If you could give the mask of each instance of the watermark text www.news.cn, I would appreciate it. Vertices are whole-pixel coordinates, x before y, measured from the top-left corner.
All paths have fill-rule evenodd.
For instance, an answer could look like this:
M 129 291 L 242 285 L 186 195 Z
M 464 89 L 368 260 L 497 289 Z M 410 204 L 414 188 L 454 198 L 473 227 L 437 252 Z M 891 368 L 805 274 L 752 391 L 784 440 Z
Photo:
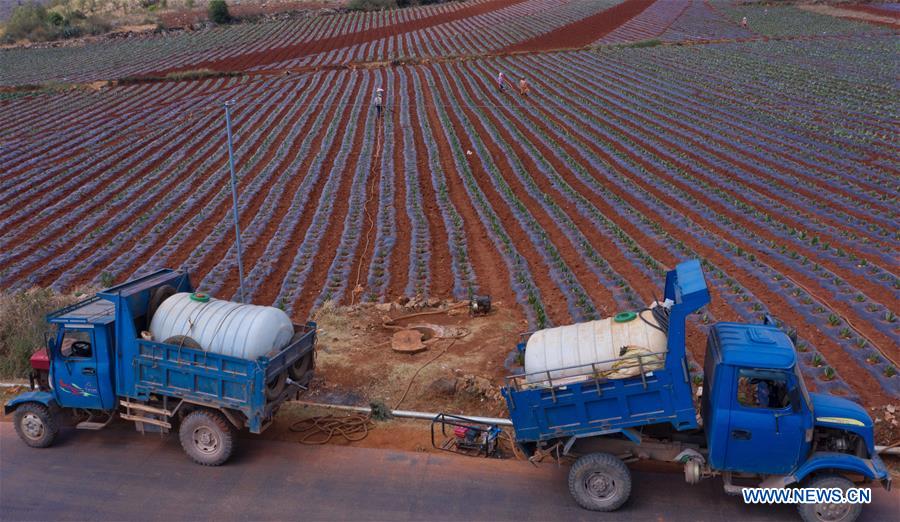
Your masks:
M 816 504 L 871 503 L 871 490 L 867 488 L 850 488 L 846 490 L 839 488 L 743 488 L 742 493 L 744 502 L 756 504 Z

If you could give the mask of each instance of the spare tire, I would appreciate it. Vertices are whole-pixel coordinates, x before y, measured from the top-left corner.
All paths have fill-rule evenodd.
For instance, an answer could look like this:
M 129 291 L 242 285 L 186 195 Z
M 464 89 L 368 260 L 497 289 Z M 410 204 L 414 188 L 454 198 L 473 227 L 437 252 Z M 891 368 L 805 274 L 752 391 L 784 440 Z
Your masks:
M 282 373 L 266 384 L 265 391 L 266 398 L 269 400 L 275 400 L 285 391 L 287 374 Z
M 149 331 L 152 319 L 161 304 L 167 299 L 177 293 L 176 288 L 170 285 L 163 285 L 152 292 L 148 305 L 146 316 L 146 325 L 145 329 Z
M 166 344 L 171 344 L 176 345 L 180 347 L 184 347 L 193 349 L 202 350 L 202 348 L 200 344 L 189 336 L 181 335 L 176 335 L 168 338 L 163 341 Z
M 304 386 L 307 384 L 310 377 L 310 373 L 314 366 L 314 352 L 311 351 L 300 358 L 290 367 L 288 372 L 291 379 Z

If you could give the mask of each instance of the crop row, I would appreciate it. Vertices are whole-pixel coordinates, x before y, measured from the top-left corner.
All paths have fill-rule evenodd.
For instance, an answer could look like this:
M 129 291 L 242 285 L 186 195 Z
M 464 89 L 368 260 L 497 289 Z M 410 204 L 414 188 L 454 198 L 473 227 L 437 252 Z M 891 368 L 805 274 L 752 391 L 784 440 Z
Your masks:
M 653 299 L 662 273 L 682 258 L 703 258 L 715 299 L 705 319 L 756 320 L 765 312 L 777 316 L 802 349 L 804 369 L 824 388 L 852 396 L 873 388 L 892 396 L 900 395 L 890 356 L 898 341 L 894 305 L 900 289 L 892 271 L 898 240 L 889 227 L 894 200 L 881 196 L 893 167 L 868 161 L 874 152 L 891 157 L 882 140 L 856 135 L 828 137 L 794 117 L 769 127 L 774 108 L 756 113 L 738 104 L 735 86 L 780 94 L 779 104 L 803 103 L 806 96 L 752 76 L 750 64 L 780 57 L 767 42 L 753 42 L 731 63 L 721 60 L 719 47 L 607 50 L 363 70 L 329 71 L 283 77 L 114 88 L 105 123 L 92 125 L 90 133 L 118 132 L 120 140 L 89 138 L 94 149 L 70 153 L 60 151 L 71 129 L 27 138 L 15 156 L 0 153 L 0 163 L 14 165 L 3 186 L 0 285 L 6 289 L 48 284 L 61 288 L 128 278 L 166 266 L 189 268 L 203 290 L 227 298 L 237 293 L 237 268 L 221 106 L 209 103 L 226 95 L 239 98 L 234 119 L 247 299 L 279 305 L 299 318 L 326 301 L 383 300 L 403 294 L 466 296 L 483 291 L 518 306 L 533 327 L 605 316 L 616 310 L 639 307 Z M 92 95 L 82 92 L 18 98 L 36 120 L 50 122 L 37 103 L 63 121 L 76 117 Z M 833 97 L 834 110 L 865 122 L 870 101 L 883 99 L 884 88 Z M 531 97 L 498 91 L 493 79 L 497 69 L 532 80 Z M 176 112 L 196 101 L 211 104 L 192 119 L 151 123 L 142 118 Z M 388 89 L 388 112 L 377 120 L 369 100 L 378 85 Z M 834 92 L 842 70 L 823 66 L 821 88 Z M 183 90 L 170 106 L 140 105 L 143 94 L 154 99 Z M 853 45 L 862 63 L 870 59 L 864 47 Z M 3 119 L 1 135 L 18 125 Z M 731 81 L 717 83 L 713 69 Z M 691 328 L 704 328 L 702 315 Z

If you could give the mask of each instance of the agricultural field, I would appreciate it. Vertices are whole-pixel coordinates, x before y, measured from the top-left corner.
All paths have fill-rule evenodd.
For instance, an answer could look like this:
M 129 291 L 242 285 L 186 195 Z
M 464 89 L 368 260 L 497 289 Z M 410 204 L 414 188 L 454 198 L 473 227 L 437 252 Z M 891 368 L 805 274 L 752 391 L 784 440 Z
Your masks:
M 222 102 L 234 98 L 233 124 L 247 293 L 254 303 L 274 304 L 301 320 L 326 303 L 384 302 L 417 295 L 459 299 L 481 292 L 513 307 L 527 329 L 593 319 L 644 306 L 660 294 L 664 271 L 683 259 L 702 258 L 714 303 L 690 322 L 690 356 L 701 363 L 705 326 L 715 321 L 757 321 L 769 313 L 795 338 L 808 382 L 816 389 L 879 405 L 900 400 L 898 297 L 898 99 L 897 28 L 782 7 L 690 0 L 478 0 L 391 11 L 324 16 L 61 49 L 0 51 L 0 128 L 0 288 L 9 291 L 48 286 L 61 291 L 119 281 L 163 267 L 187 268 L 203 290 L 226 299 L 237 296 L 238 276 Z M 106 82 L 103 86 L 15 90 L 12 86 L 51 82 Z M 531 84 L 529 95 L 497 87 L 497 71 Z M 208 68 L 209 75 L 192 81 L 161 81 L 168 73 Z M 376 87 L 386 90 L 387 114 L 380 120 L 370 104 Z M 509 347 L 497 356 L 500 372 Z

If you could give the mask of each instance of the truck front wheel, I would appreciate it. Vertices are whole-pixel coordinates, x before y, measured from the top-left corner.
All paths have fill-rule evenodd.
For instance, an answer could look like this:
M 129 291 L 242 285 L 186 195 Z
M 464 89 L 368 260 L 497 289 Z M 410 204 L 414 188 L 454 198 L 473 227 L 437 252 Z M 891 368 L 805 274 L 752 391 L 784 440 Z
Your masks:
M 595 453 L 580 457 L 571 468 L 568 481 L 570 493 L 582 508 L 595 511 L 614 511 L 623 505 L 630 496 L 631 486 L 631 478 L 630 471 L 622 461 L 613 455 L 605 453 Z
M 232 427 L 227 420 L 221 413 L 209 410 L 197 410 L 190 413 L 182 420 L 179 431 L 180 442 L 186 454 L 199 464 L 209 466 L 219 466 L 228 460 L 232 453 L 234 444 L 234 435 Z
M 56 419 L 45 405 L 38 403 L 33 402 L 23 404 L 14 411 L 14 421 L 15 429 L 20 438 L 29 446 L 37 448 L 45 448 L 52 444 L 58 432 L 58 424 Z
M 863 505 L 859 503 L 836 503 L 830 504 L 822 503 L 820 504 L 798 504 L 798 508 L 801 519 L 805 522 L 853 522 L 859 517 Z M 806 486 L 810 488 L 839 488 L 845 492 L 849 489 L 855 487 L 853 482 L 839 475 L 829 474 L 823 474 L 813 478 Z

